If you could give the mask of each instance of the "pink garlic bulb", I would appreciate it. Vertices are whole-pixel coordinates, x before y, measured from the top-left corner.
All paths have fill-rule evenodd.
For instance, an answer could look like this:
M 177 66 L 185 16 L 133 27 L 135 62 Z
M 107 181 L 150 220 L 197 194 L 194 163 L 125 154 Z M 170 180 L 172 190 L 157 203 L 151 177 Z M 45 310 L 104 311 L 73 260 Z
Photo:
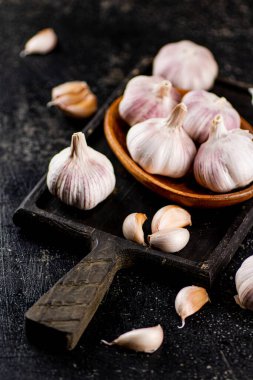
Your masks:
M 121 103 L 120 101 L 119 110 L 120 115 L 130 126 L 151 118 L 163 117 L 167 117 L 176 105 L 180 101 L 181 97 L 177 90 L 173 88 L 170 82 L 158 77 L 140 75 L 142 76 L 137 76 L 130 80 L 127 85 Z
M 253 135 L 248 131 L 240 129 L 227 130 L 224 124 L 222 115 L 217 115 L 213 121 L 208 140 L 203 144 L 200 147 L 194 161 L 194 175 L 197 182 L 204 187 L 215 192 L 222 193 L 228 192 L 237 188 L 244 187 L 253 181 Z
M 222 115 L 225 124 L 227 129 L 230 130 L 240 128 L 240 117 L 238 113 L 228 101 L 223 97 L 219 97 L 213 93 L 202 90 L 194 90 L 196 91 L 191 91 L 184 96 L 182 100 L 187 107 L 188 111 L 184 123 L 183 127 L 193 140 L 199 142 L 197 143 L 202 143 L 206 141 L 209 135 L 209 131 L 210 125 L 215 116 L 218 114 Z
M 188 40 L 184 40 L 182 41 L 168 44 L 162 47 L 156 56 L 153 63 L 153 75 L 159 76 L 171 81 L 174 86 L 183 89 L 207 89 L 211 88 L 218 73 L 218 65 L 214 58 L 213 54 L 206 48 Z

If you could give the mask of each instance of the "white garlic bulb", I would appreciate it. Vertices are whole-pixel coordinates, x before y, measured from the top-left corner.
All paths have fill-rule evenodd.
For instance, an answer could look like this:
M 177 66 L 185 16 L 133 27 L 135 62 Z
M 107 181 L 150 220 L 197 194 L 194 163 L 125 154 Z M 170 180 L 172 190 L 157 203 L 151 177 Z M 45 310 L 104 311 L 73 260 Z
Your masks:
M 249 256 L 246 260 L 245 259 L 241 266 L 238 270 L 235 277 L 235 282 L 238 295 L 235 296 L 235 299 L 238 305 L 242 307 L 250 310 L 253 311 L 253 256 Z
M 161 48 L 154 60 L 153 67 L 153 75 L 161 77 L 171 81 L 174 86 L 183 89 L 207 89 L 211 88 L 218 73 L 218 65 L 214 58 L 213 54 L 206 48 L 188 40 L 185 40 L 167 44 Z
M 184 121 L 183 127 L 192 139 L 198 143 L 202 143 L 206 141 L 209 135 L 209 131 L 210 125 L 215 116 L 218 114 L 222 115 L 227 129 L 230 130 L 240 128 L 240 117 L 238 113 L 228 101 L 223 97 L 219 97 L 213 93 L 202 90 L 198 90 L 194 91 L 191 91 L 184 96 L 182 100 L 187 107 L 188 111 Z
M 119 114 L 128 124 L 132 126 L 147 119 L 161 117 L 167 117 L 178 102 L 180 101 L 181 97 L 177 90 L 173 88 L 170 82 L 157 77 L 141 75 L 133 78 L 128 83 L 124 92 L 123 98 L 119 106 Z
M 53 50 L 57 44 L 58 39 L 57 36 L 52 28 L 47 28 L 40 31 L 33 36 L 33 37 L 28 40 L 23 51 L 21 51 L 20 56 L 23 57 L 27 55 L 35 54 L 39 54 L 43 55 L 47 54 Z
M 179 103 L 173 110 L 169 118 L 153 118 L 137 124 L 128 130 L 127 139 L 127 147 L 133 160 L 139 164 L 143 169 L 152 174 L 158 174 L 175 178 L 183 177 L 187 173 L 190 168 L 196 153 L 196 149 L 194 143 L 182 127 L 183 122 L 187 109 L 183 103 Z
M 151 247 L 153 247 L 157 248 L 162 251 L 168 253 L 174 253 L 179 251 L 183 249 L 187 244 L 189 240 L 190 236 L 189 232 L 187 229 L 183 228 L 173 228 L 171 229 L 167 229 L 161 230 L 148 236 L 148 240 Z
M 253 135 L 247 131 L 239 129 L 228 131 L 225 126 L 221 115 L 217 115 L 213 121 L 210 131 L 208 140 L 200 146 L 199 150 L 195 158 L 194 165 L 194 175 L 197 182 L 204 187 L 215 192 L 224 193 L 247 185 L 253 181 L 253 144 L 252 139 Z
M 178 328 L 183 328 L 185 324 L 185 319 L 189 316 L 195 313 L 202 308 L 202 306 L 206 304 L 210 300 L 207 292 L 204 288 L 196 286 L 188 286 L 181 289 L 177 295 L 175 301 L 175 307 L 177 314 L 181 317 L 182 325 Z
M 155 326 L 146 328 L 135 329 L 131 331 L 125 333 L 121 335 L 116 339 L 111 342 L 108 342 L 102 339 L 102 343 L 111 346 L 116 345 L 139 352 L 152 353 L 156 351 L 161 345 L 163 341 L 164 337 L 163 328 L 159 325 Z
M 152 220 L 151 229 L 153 234 L 154 233 L 165 229 L 176 228 L 181 228 L 192 224 L 191 221 L 191 215 L 186 210 L 181 207 L 174 205 L 167 205 L 169 206 L 165 206 L 157 211 Z
M 47 177 L 47 184 L 49 191 L 63 202 L 81 209 L 87 210 L 91 209 L 108 197 L 114 189 L 116 181 L 112 164 L 106 156 L 98 152 L 87 145 L 83 132 L 73 133 L 70 147 L 64 149 L 53 157 L 50 162 Z
M 82 81 L 70 81 L 57 86 L 52 89 L 52 101 L 48 102 L 47 106 L 56 106 L 60 109 L 65 113 L 70 116 L 78 118 L 85 118 L 91 116 L 97 109 L 97 99 L 96 95 L 92 93 L 87 83 Z
M 125 218 L 122 228 L 124 237 L 129 240 L 136 242 L 140 244 L 145 245 L 144 234 L 142 227 L 144 223 L 147 219 L 146 215 L 142 213 L 132 213 Z

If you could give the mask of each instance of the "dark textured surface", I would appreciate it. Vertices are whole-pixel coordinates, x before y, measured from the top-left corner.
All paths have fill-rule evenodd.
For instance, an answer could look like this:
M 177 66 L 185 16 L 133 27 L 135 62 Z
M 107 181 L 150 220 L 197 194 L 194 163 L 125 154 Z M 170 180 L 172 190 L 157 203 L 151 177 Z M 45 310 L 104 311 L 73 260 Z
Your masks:
M 174 310 L 174 301 L 179 285 L 169 279 L 167 275 L 150 268 L 141 267 L 120 273 L 77 348 L 69 354 L 54 354 L 37 348 L 27 341 L 24 329 L 24 312 L 88 251 L 84 248 L 64 243 L 60 239 L 22 232 L 13 225 L 11 218 L 15 209 L 45 171 L 50 157 L 61 148 L 67 145 L 72 133 L 83 127 L 83 122 L 74 122 L 65 118 L 56 110 L 47 110 L 45 105 L 50 96 L 50 90 L 53 85 L 70 79 L 86 79 L 99 96 L 100 104 L 120 81 L 123 76 L 142 55 L 155 52 L 166 41 L 188 38 L 206 45 L 213 51 L 220 65 L 221 74 L 253 82 L 252 67 L 252 46 L 253 34 L 251 1 L 220 1 L 211 6 L 209 1 L 170 1 L 80 1 L 31 1 L 11 0 L 0 3 L 1 44 L 0 105 L 1 137 L 0 141 L 1 263 L 0 286 L 1 290 L 0 377 L 6 379 L 147 379 L 151 378 L 192 379 L 252 379 L 253 367 L 253 324 L 252 313 L 240 309 L 234 302 L 234 275 L 242 260 L 252 253 L 253 236 L 251 232 L 211 293 L 212 303 L 187 321 L 186 327 L 182 331 L 177 329 L 179 322 Z M 100 339 L 113 339 L 119 334 L 132 328 L 152 325 L 160 322 L 165 331 L 165 341 L 163 347 L 153 355 L 138 354 L 100 345 Z M 21 60 L 18 55 L 25 41 L 39 29 L 46 26 L 53 26 L 60 38 L 60 44 L 56 51 L 46 57 L 31 57 Z

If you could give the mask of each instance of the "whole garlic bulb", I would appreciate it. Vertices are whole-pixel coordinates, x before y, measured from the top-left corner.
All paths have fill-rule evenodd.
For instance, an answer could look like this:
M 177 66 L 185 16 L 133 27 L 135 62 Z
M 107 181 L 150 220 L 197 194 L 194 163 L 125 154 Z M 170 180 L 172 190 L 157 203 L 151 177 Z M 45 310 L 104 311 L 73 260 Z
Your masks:
M 162 47 L 155 58 L 153 64 L 153 75 L 161 77 L 171 81 L 174 86 L 184 89 L 207 89 L 211 88 L 218 73 L 218 65 L 214 58 L 213 54 L 206 48 L 188 40 L 184 40 L 182 41 L 168 44 Z
M 183 177 L 189 169 L 192 163 L 196 153 L 196 149 L 194 143 L 185 131 L 182 126 L 187 110 L 186 106 L 182 102 L 174 108 L 169 118 L 155 118 L 147 120 L 134 126 L 128 131 L 127 138 L 127 147 L 133 160 L 139 164 L 143 169 L 152 174 L 158 174 L 175 178 Z
M 85 118 L 91 116 L 97 109 L 97 99 L 96 95 L 92 93 L 87 83 L 82 81 L 70 81 L 57 86 L 52 89 L 52 101 L 48 102 L 47 106 L 56 106 L 60 109 L 66 114 L 73 117 L 78 118 Z
M 225 126 L 221 115 L 217 115 L 213 121 L 208 139 L 205 143 L 201 145 L 195 158 L 194 165 L 194 175 L 197 182 L 204 187 L 215 192 L 224 193 L 247 185 L 253 181 L 253 149 L 252 134 L 247 131 L 239 129 L 228 131 Z
M 52 28 L 46 28 L 38 32 L 26 42 L 24 50 L 21 51 L 20 56 L 23 57 L 33 54 L 39 54 L 43 55 L 47 54 L 53 50 L 57 44 L 58 39 L 56 34 Z
M 159 117 L 167 117 L 175 106 L 180 101 L 181 97 L 177 90 L 173 88 L 170 82 L 157 77 L 141 75 L 133 78 L 128 83 L 125 90 L 122 101 L 120 102 L 119 111 L 120 116 L 131 126 L 147 119 Z
M 241 266 L 238 270 L 236 274 L 235 279 L 236 287 L 238 294 L 235 298 L 236 302 L 243 308 L 249 309 L 249 310 L 253 311 L 253 256 L 249 256 L 246 260 L 245 259 Z
M 206 141 L 209 135 L 209 130 L 211 122 L 217 114 L 221 114 L 227 129 L 230 130 L 240 128 L 240 117 L 238 113 L 228 101 L 223 97 L 219 97 L 213 93 L 202 90 L 194 90 L 196 91 L 191 91 L 184 96 L 182 100 L 187 107 L 188 111 L 183 126 L 186 131 L 193 140 L 202 143 Z
M 64 149 L 53 157 L 50 162 L 47 177 L 47 184 L 49 191 L 63 202 L 81 209 L 88 210 L 93 208 L 99 203 L 106 199 L 114 189 L 116 181 L 112 164 L 106 156 L 98 152 L 87 145 L 85 137 L 81 131 L 73 134 L 70 147 Z

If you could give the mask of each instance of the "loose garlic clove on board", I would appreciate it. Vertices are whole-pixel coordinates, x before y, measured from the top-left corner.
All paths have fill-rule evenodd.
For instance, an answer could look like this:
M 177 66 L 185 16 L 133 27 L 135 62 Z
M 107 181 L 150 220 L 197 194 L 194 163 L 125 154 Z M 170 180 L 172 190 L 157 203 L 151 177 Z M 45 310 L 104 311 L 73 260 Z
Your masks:
M 168 253 L 174 253 L 179 251 L 183 249 L 187 244 L 189 240 L 190 236 L 190 234 L 188 230 L 184 228 L 174 228 L 172 229 L 167 229 L 159 231 L 148 236 L 148 241 L 151 247 L 153 247 L 157 248 L 162 251 Z
M 182 228 L 192 224 L 191 219 L 191 215 L 184 209 L 178 206 L 174 205 L 167 205 L 169 206 L 164 206 L 164 207 L 157 211 L 152 220 L 151 229 L 153 234 L 154 233 L 165 229 Z
M 39 54 L 44 55 L 49 53 L 50 52 L 56 47 L 58 40 L 57 36 L 52 28 L 47 28 L 42 30 L 37 33 L 31 38 L 28 40 L 23 51 L 21 51 L 20 56 L 23 57 L 28 56 L 26 55 Z
M 146 215 L 142 213 L 132 213 L 126 217 L 123 223 L 122 229 L 124 237 L 128 240 L 130 240 L 143 245 L 145 246 L 144 233 L 142 227 L 144 223 L 147 219 Z

